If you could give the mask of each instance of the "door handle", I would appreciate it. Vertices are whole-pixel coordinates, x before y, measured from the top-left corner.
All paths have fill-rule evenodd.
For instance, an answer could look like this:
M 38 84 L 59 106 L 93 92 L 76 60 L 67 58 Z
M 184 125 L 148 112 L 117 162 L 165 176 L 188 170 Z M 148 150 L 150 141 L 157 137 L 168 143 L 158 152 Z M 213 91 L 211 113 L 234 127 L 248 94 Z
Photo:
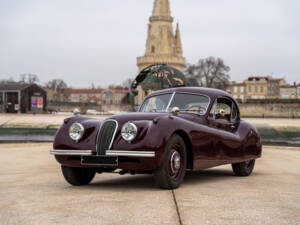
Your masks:
M 233 125 L 229 126 L 232 128 L 230 129 L 235 129 L 235 126 Z

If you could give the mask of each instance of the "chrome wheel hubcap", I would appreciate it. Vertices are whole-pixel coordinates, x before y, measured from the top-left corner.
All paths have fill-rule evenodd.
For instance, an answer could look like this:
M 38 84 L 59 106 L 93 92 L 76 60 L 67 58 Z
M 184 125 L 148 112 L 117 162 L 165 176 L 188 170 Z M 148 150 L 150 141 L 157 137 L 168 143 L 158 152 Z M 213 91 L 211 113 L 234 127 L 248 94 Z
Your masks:
M 171 156 L 170 161 L 170 167 L 173 174 L 176 174 L 179 170 L 181 166 L 181 159 L 180 154 L 176 151 L 174 151 Z

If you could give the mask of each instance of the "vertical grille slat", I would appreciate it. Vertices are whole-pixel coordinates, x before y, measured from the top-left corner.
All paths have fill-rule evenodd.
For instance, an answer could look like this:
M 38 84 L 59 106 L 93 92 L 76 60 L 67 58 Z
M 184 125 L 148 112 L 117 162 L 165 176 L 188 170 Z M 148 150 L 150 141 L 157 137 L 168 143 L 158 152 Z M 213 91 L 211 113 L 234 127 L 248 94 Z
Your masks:
M 107 120 L 109 121 L 104 121 L 99 131 L 97 139 L 97 155 L 105 155 L 105 151 L 110 149 L 112 143 L 117 129 L 118 125 L 117 121 L 113 120 Z

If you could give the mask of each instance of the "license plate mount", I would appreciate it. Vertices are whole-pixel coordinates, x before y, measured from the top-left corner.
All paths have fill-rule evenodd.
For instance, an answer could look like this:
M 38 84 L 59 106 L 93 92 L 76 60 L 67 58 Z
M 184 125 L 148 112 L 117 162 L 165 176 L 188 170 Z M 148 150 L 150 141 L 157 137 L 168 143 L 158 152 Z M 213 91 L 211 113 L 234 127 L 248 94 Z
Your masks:
M 81 156 L 81 164 L 83 165 L 87 165 L 104 166 L 117 166 L 118 164 L 118 157 L 116 156 L 100 156 L 96 155 L 94 156 Z

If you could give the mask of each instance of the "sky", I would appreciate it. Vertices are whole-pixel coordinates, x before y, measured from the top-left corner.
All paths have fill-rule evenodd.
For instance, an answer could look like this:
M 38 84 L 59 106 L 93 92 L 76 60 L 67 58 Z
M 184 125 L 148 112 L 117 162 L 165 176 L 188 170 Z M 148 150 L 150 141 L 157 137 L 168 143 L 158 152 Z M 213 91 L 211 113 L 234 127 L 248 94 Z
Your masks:
M 21 74 L 28 73 L 37 74 L 42 84 L 53 79 L 64 79 L 68 85 L 79 88 L 89 87 L 92 83 L 96 86 L 106 87 L 110 84 L 120 84 L 128 78 L 134 78 L 137 74 L 136 57 L 144 55 L 146 41 L 147 27 L 152 11 L 154 0 L 44 0 L 0 0 L 0 80 L 12 77 L 17 81 Z M 241 81 L 252 75 L 270 75 L 274 77 L 283 77 L 289 82 L 300 82 L 300 1 L 296 0 L 199 0 L 170 0 L 175 30 L 175 23 L 179 22 L 184 55 L 188 64 L 195 64 L 200 59 L 211 56 L 216 57 L 221 57 L 231 69 L 230 74 L 232 80 Z

